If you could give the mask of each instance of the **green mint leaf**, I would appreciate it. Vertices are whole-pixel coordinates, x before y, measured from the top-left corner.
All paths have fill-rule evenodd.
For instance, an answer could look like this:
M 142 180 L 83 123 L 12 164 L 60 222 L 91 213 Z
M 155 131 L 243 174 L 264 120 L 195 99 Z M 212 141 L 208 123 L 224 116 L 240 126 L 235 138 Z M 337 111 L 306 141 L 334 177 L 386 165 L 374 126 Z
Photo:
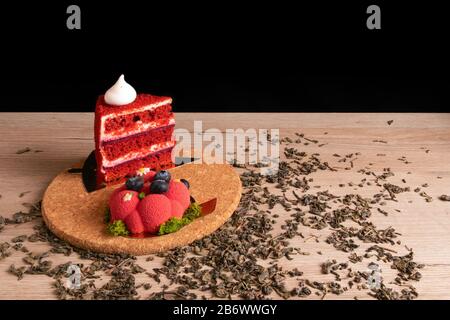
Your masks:
M 116 236 L 127 236 L 129 233 L 125 223 L 121 220 L 117 220 L 113 222 L 108 224 L 107 229 L 110 234 Z
M 161 225 L 159 230 L 158 235 L 162 235 L 171 233 L 175 232 L 179 230 L 183 227 L 192 222 L 196 218 L 200 216 L 201 212 L 201 206 L 196 203 L 192 203 L 185 212 L 181 219 L 175 217 L 171 218 L 167 221 Z

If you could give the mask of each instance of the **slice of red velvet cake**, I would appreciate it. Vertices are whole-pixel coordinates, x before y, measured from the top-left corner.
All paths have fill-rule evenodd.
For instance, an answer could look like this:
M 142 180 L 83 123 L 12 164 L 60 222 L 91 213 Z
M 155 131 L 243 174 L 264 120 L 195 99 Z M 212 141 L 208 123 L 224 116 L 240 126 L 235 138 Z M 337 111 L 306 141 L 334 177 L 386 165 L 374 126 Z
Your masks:
M 106 94 L 99 97 L 97 101 L 95 115 L 95 138 L 97 169 L 97 186 L 106 185 L 122 182 L 128 176 L 132 176 L 149 168 L 156 171 L 174 167 L 171 156 L 175 142 L 172 138 L 175 124 L 175 120 L 171 108 L 172 99 L 168 97 L 163 97 L 146 94 L 136 94 L 133 88 L 127 84 L 121 75 L 118 81 Z

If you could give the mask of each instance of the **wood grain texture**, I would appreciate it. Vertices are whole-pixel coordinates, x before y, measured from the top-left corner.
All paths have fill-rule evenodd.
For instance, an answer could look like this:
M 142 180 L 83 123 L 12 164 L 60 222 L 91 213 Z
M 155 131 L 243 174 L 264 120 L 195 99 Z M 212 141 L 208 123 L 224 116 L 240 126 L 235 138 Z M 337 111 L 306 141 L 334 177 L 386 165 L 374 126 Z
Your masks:
M 380 227 L 394 226 L 401 235 L 402 245 L 414 248 L 416 260 L 425 264 L 422 280 L 415 284 L 421 299 L 450 299 L 450 203 L 438 200 L 438 195 L 450 193 L 450 114 L 320 114 L 316 113 L 276 114 L 233 114 L 177 113 L 177 128 L 193 129 L 193 120 L 203 120 L 203 129 L 216 128 L 223 131 L 227 128 L 279 128 L 282 136 L 293 136 L 295 132 L 302 132 L 308 137 L 327 144 L 323 147 L 313 144 L 301 147 L 308 153 L 319 152 L 323 160 L 339 166 L 333 154 L 362 153 L 355 162 L 355 170 L 332 173 L 318 172 L 313 174 L 314 184 L 320 186 L 320 190 L 327 190 L 338 195 L 353 191 L 353 188 L 338 188 L 340 183 L 359 182 L 362 176 L 355 171 L 372 163 L 371 169 L 380 171 L 389 166 L 396 174 L 390 181 L 401 186 L 403 178 L 412 189 L 428 182 L 428 188 L 421 188 L 434 198 L 430 204 L 414 192 L 399 194 L 397 203 L 389 203 L 384 209 L 393 213 L 386 217 L 380 214 L 373 216 L 372 221 Z M 62 113 L 0 113 L 0 214 L 7 217 L 23 209 L 22 202 L 33 202 L 41 199 L 48 184 L 60 171 L 85 158 L 94 147 L 93 136 L 93 113 Z M 20 281 L 6 272 L 11 264 L 22 265 L 23 254 L 14 251 L 12 256 L 0 261 L 0 299 L 54 299 L 52 279 L 45 276 L 26 276 Z M 292 261 L 281 259 L 280 264 L 286 268 L 298 267 L 310 279 L 320 281 L 331 281 L 333 276 L 320 274 L 320 264 L 328 259 L 346 260 L 347 254 L 341 253 L 322 241 L 318 243 L 307 237 L 306 239 L 294 239 L 291 244 L 311 254 L 306 256 L 296 255 Z M 7 226 L 0 234 L 0 242 L 9 241 L 15 236 L 32 233 L 33 222 L 16 226 Z M 334 299 L 369 298 L 365 292 L 349 291 L 340 296 L 328 296 L 324 298 Z M 69 261 L 84 262 L 75 256 L 56 255 L 51 259 L 55 264 Z M 140 257 L 137 262 L 148 270 L 159 266 L 160 260 L 145 261 L 145 257 Z M 50 249 L 44 243 L 27 243 L 27 247 L 34 252 L 38 253 Z M 373 194 L 374 190 L 366 188 L 357 188 L 360 194 Z M 387 278 L 393 276 L 395 271 L 385 268 L 382 276 Z M 22 154 L 16 154 L 16 150 L 29 146 L 32 151 Z M 304 229 L 306 237 L 311 233 L 323 239 L 323 234 Z M 136 281 L 148 281 L 148 276 L 141 274 L 136 276 Z M 282 208 L 276 206 L 273 211 L 282 215 L 286 215 Z M 404 155 L 410 163 L 406 164 L 398 159 Z M 143 298 L 152 292 L 150 290 L 142 293 Z M 383 143 L 372 142 L 379 139 L 388 141 Z M 387 125 L 387 120 L 395 120 L 391 125 Z M 24 190 L 31 192 L 19 197 Z M 310 299 L 320 299 L 311 294 Z M 395 213 L 397 208 L 402 212 Z

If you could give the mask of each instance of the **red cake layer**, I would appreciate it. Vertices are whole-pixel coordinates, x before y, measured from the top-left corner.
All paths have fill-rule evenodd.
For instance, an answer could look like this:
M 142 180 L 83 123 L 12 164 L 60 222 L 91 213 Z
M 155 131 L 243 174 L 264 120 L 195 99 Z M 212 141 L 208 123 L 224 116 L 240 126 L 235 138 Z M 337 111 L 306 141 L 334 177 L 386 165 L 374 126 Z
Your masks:
M 145 168 L 149 168 L 156 171 L 168 169 L 173 167 L 174 165 L 171 158 L 171 154 L 173 147 L 171 147 L 149 155 L 143 158 L 137 159 L 132 160 L 121 164 L 111 168 L 103 168 L 103 173 L 99 169 L 100 174 L 98 177 L 98 183 L 101 184 L 101 183 L 112 184 L 123 182 L 127 176 L 131 176 L 135 174 L 138 169 Z
M 110 133 L 115 131 L 119 129 L 121 130 L 125 129 L 134 129 L 137 127 L 136 123 L 143 122 L 141 123 L 157 122 L 168 119 L 172 116 L 171 105 L 164 105 L 151 110 L 149 110 L 116 116 L 112 118 L 106 119 L 104 123 L 104 133 Z
M 148 150 L 152 145 L 161 143 L 166 141 L 170 141 L 174 130 L 174 125 L 167 126 L 155 129 L 146 131 L 146 132 L 124 138 L 109 141 L 101 143 L 101 152 L 104 159 L 111 160 L 121 157 L 131 152 L 138 151 L 143 149 Z
M 168 97 L 160 97 L 147 94 L 138 94 L 134 102 L 123 106 L 112 106 L 105 103 L 104 96 L 100 96 L 97 100 L 95 116 L 95 136 L 96 146 L 100 141 L 121 138 L 128 134 L 136 134 L 156 127 L 170 124 L 174 124 L 173 114 L 171 111 L 171 105 L 172 99 Z

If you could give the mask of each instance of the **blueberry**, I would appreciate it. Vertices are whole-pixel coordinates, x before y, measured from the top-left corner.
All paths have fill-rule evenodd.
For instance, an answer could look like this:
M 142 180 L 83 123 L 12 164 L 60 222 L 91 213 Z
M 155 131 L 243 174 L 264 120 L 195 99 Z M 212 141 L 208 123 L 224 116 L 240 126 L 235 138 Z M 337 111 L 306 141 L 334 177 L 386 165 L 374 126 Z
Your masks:
M 165 170 L 160 170 L 162 171 L 157 172 L 155 176 L 154 175 L 154 180 L 164 180 L 162 181 L 170 182 L 171 176 L 169 172 Z
M 160 180 L 155 180 L 151 183 L 150 188 L 150 192 L 153 194 L 161 194 L 167 192 L 169 188 L 169 184 L 166 181 L 162 180 L 158 179 Z
M 180 183 L 181 181 L 189 190 L 190 186 L 189 182 L 185 179 L 180 179 Z
M 127 190 L 139 191 L 143 188 L 144 184 L 144 178 L 141 176 L 134 176 L 129 178 L 128 178 L 125 185 Z

